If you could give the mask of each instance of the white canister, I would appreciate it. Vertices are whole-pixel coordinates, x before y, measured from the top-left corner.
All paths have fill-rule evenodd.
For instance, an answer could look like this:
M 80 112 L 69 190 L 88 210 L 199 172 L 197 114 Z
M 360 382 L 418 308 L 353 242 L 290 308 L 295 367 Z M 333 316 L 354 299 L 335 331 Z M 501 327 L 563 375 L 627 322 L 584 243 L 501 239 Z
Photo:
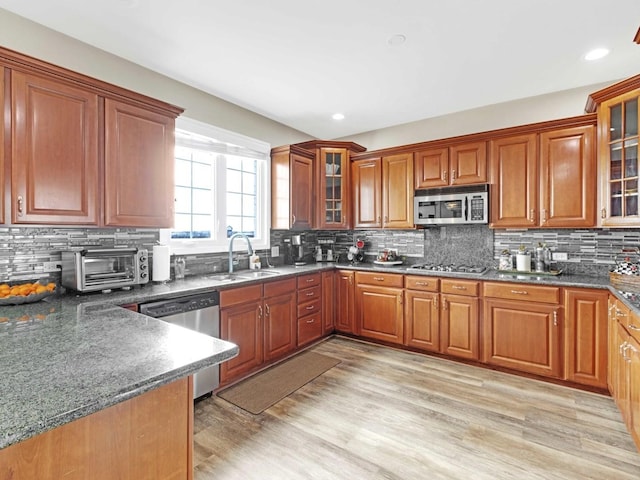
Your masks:
M 516 271 L 531 272 L 531 257 L 530 253 L 516 253 Z

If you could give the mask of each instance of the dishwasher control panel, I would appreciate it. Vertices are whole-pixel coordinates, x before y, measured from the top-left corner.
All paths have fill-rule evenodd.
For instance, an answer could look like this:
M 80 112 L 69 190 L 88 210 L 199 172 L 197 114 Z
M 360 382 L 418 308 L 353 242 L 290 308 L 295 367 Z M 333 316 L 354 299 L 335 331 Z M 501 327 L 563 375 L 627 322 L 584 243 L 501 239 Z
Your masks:
M 140 313 L 146 315 L 156 318 L 160 318 L 172 315 L 218 306 L 220 302 L 219 291 L 215 291 L 202 294 L 193 295 L 154 302 L 147 303 L 140 305 Z

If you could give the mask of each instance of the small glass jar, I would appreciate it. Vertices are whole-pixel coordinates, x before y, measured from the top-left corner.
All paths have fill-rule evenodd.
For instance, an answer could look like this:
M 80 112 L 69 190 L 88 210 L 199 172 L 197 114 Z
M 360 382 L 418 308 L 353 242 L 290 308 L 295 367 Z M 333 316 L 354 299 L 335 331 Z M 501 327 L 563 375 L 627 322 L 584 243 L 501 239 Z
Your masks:
M 511 253 L 507 252 L 503 252 L 500 256 L 499 258 L 499 262 L 498 269 L 501 270 L 512 270 L 513 268 L 513 262 Z

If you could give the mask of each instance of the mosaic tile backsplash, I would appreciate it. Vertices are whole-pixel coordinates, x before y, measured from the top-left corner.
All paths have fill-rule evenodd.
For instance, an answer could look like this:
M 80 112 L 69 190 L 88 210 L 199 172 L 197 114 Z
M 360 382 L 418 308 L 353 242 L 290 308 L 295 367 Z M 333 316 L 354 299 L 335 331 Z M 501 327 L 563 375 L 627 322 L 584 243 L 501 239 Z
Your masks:
M 271 245 L 280 247 L 280 256 L 271 259 L 268 251 L 257 251 L 263 260 L 263 266 L 284 264 L 288 261 L 286 243 L 293 233 L 302 235 L 306 262 L 315 262 L 314 251 L 319 243 L 324 250 L 331 248 L 338 260 L 346 262 L 347 249 L 359 238 L 365 241 L 365 262 L 373 261 L 380 250 L 394 247 L 407 264 L 420 263 L 465 264 L 496 266 L 498 257 L 504 249 L 515 251 L 522 244 L 531 249 L 540 242 L 546 244 L 553 252 L 565 252 L 569 256 L 567 262 L 558 262 L 558 267 L 569 273 L 592 275 L 606 275 L 624 249 L 640 247 L 640 229 L 624 229 L 492 230 L 485 226 L 452 226 L 415 230 L 377 230 L 293 232 L 275 229 L 271 233 Z M 150 229 L 97 229 L 38 227 L 0 227 L 0 281 L 8 281 L 37 278 L 41 276 L 59 277 L 59 273 L 44 273 L 44 262 L 59 262 L 61 250 L 80 247 L 125 245 L 146 248 L 150 251 L 159 238 L 158 231 Z M 186 276 L 228 270 L 227 253 L 186 255 Z M 239 269 L 248 268 L 248 258 L 244 253 L 235 254 Z

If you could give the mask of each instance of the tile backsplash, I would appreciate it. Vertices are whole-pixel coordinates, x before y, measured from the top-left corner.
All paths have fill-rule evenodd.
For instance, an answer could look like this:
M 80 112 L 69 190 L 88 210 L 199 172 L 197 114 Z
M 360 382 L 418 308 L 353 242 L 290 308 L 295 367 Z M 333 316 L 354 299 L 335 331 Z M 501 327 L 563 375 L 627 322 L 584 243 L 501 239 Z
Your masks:
M 280 265 L 285 262 L 286 240 L 294 233 L 302 235 L 305 247 L 305 254 L 307 262 L 314 262 L 313 253 L 317 244 L 330 245 L 338 259 L 346 262 L 347 249 L 359 237 L 365 241 L 365 261 L 374 261 L 377 252 L 385 248 L 395 248 L 407 264 L 420 263 L 467 264 L 494 266 L 503 249 L 514 251 L 522 244 L 533 249 L 539 242 L 544 243 L 553 251 L 566 253 L 569 260 L 557 263 L 565 272 L 590 275 L 606 275 L 623 249 L 640 247 L 640 229 L 493 230 L 485 226 L 451 226 L 412 230 L 367 230 L 294 232 L 274 229 L 271 233 L 271 245 L 280 247 L 280 256 L 271 259 L 266 251 L 258 252 L 263 259 L 263 265 Z M 59 274 L 44 274 L 44 262 L 60 261 L 61 250 L 80 247 L 125 245 L 146 248 L 150 251 L 159 238 L 157 229 L 107 229 L 36 227 L 0 227 L 0 281 L 28 279 L 46 275 L 54 277 Z M 186 255 L 186 274 L 190 275 L 227 270 L 227 253 Z M 248 258 L 242 254 L 235 254 L 240 261 L 239 268 L 248 268 Z

